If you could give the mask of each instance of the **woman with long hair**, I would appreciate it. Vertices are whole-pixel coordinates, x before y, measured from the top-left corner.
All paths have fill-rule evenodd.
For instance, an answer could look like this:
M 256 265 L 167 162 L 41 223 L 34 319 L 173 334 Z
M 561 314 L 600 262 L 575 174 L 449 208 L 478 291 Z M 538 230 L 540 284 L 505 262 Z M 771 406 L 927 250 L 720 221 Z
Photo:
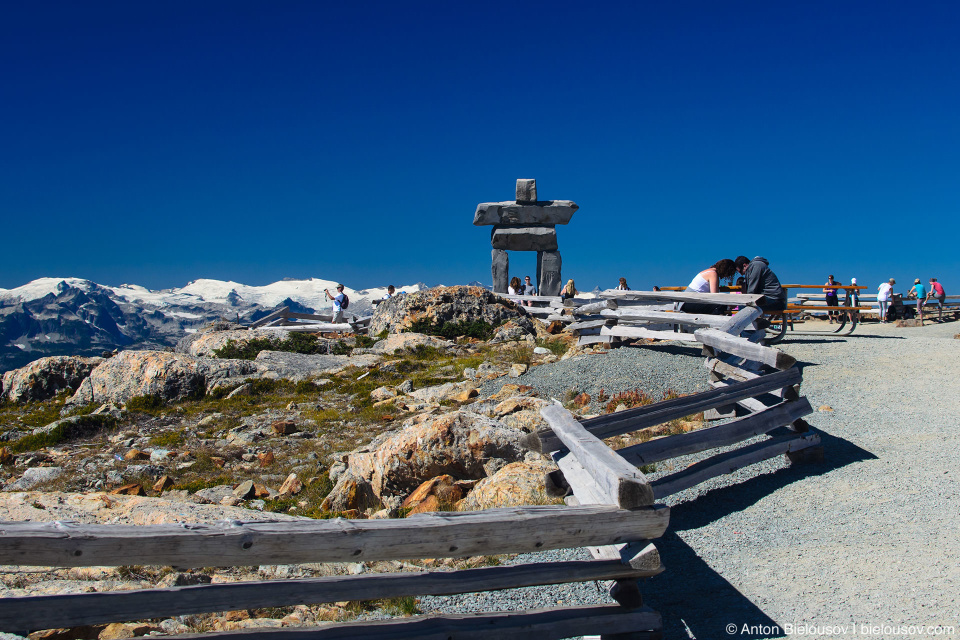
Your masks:
M 575 284 L 573 279 L 569 279 L 568 281 L 562 290 L 560 295 L 562 302 L 568 299 L 572 299 L 579 293 L 576 289 Z
M 515 275 L 510 281 L 508 289 L 508 295 L 522 295 L 520 279 Z
M 736 266 L 732 259 L 721 259 L 711 266 L 698 273 L 687 287 L 686 291 L 701 293 L 719 293 L 720 281 L 725 280 L 731 281 L 737 273 Z M 726 306 L 702 303 L 692 303 L 688 302 L 682 304 L 681 311 L 688 313 L 721 314 L 725 312 Z

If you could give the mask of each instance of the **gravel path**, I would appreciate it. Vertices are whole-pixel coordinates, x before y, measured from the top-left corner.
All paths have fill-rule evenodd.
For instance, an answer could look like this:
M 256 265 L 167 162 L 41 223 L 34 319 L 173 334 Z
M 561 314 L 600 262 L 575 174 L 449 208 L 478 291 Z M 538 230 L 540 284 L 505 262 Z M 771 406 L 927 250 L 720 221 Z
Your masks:
M 936 636 L 898 625 L 954 625 L 953 637 L 960 637 L 960 551 L 956 453 L 960 448 L 960 383 L 960 340 L 953 339 L 958 322 L 914 328 L 868 325 L 849 338 L 790 338 L 779 346 L 799 360 L 804 374 L 803 392 L 815 408 L 828 404 L 834 411 L 817 411 L 808 420 L 824 439 L 825 462 L 791 467 L 780 457 L 719 478 L 667 499 L 673 508 L 669 532 L 657 544 L 667 571 L 643 583 L 647 604 L 663 614 L 666 638 L 698 639 L 788 637 L 839 638 L 858 637 L 891 638 Z M 698 349 L 662 346 L 655 348 L 616 350 L 607 355 L 585 356 L 532 371 L 520 380 L 558 398 L 571 386 L 585 392 L 665 385 L 682 392 L 704 389 L 706 376 Z M 423 611 L 461 611 L 529 608 L 610 601 L 593 583 L 421 599 Z M 516 562 L 586 558 L 579 549 L 518 556 Z M 644 382 L 635 385 L 626 378 L 633 370 Z M 678 469 L 699 458 L 691 457 L 673 462 Z

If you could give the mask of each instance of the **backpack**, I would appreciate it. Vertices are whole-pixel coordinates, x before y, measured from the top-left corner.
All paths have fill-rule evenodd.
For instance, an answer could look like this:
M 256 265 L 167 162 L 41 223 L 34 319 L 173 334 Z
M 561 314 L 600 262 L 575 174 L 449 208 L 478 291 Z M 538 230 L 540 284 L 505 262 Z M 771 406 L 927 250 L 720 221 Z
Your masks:
M 342 293 L 343 298 L 341 304 L 341 308 L 342 310 L 346 310 L 348 308 L 349 304 L 349 300 L 348 296 L 344 293 L 343 295 Z

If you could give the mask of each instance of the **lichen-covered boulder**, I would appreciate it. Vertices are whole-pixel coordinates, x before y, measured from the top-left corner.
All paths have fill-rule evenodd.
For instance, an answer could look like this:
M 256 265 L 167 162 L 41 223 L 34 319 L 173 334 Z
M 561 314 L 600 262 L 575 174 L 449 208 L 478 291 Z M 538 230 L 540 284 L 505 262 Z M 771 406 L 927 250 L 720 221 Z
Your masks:
M 374 336 L 385 330 L 389 333 L 399 333 L 411 327 L 414 322 L 423 319 L 436 323 L 482 321 L 495 326 L 512 319 L 527 315 L 519 305 L 483 288 L 474 286 L 451 286 L 447 287 L 436 287 L 392 298 L 378 305 L 369 328 L 369 335 Z
M 174 350 L 179 353 L 191 354 L 191 344 L 196 341 L 209 334 L 230 332 L 233 333 L 242 333 L 247 331 L 247 327 L 237 323 L 220 319 L 210 323 L 202 327 L 195 332 L 189 333 L 180 339 L 177 343 Z
M 49 399 L 66 390 L 75 391 L 90 374 L 93 369 L 103 362 L 102 357 L 50 356 L 38 359 L 19 369 L 6 372 L 2 379 L 2 394 L 11 401 L 18 402 L 39 401 Z
M 223 380 L 258 375 L 257 365 L 252 361 L 196 357 L 178 353 L 155 351 L 125 351 L 106 361 L 91 372 L 74 395 L 68 401 L 68 405 L 85 404 L 93 402 L 125 404 L 132 397 L 154 395 L 169 401 L 199 396 Z
M 490 341 L 494 343 L 501 342 L 508 342 L 520 340 L 533 339 L 537 336 L 537 330 L 533 320 L 528 317 L 519 317 L 508 321 L 499 327 Z
M 369 350 L 377 354 L 394 354 L 399 351 L 410 350 L 416 349 L 420 345 L 441 349 L 445 349 L 454 346 L 453 342 L 422 334 L 410 332 L 411 333 L 391 334 L 384 339 L 379 341 Z
M 369 447 L 346 456 L 347 469 L 338 477 L 336 485 L 324 503 L 325 508 L 340 511 L 347 504 L 362 504 L 365 509 L 370 496 L 374 496 L 387 506 L 398 506 L 404 498 L 426 480 L 447 474 L 457 480 L 478 479 L 488 476 L 488 470 L 523 458 L 523 449 L 518 442 L 522 432 L 510 429 L 487 417 L 461 411 L 439 415 L 421 415 L 406 421 L 401 430 L 378 438 Z
M 546 474 L 558 469 L 554 463 L 544 458 L 531 458 L 533 459 L 508 464 L 491 476 L 481 480 L 467 496 L 457 506 L 459 510 L 478 510 L 514 506 L 544 504 L 546 500 L 544 479 Z

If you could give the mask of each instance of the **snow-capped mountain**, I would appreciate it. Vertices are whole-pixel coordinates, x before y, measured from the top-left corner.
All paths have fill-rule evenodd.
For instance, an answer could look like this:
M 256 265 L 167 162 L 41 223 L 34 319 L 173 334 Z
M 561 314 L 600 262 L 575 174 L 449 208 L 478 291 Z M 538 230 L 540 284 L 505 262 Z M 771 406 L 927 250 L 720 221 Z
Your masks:
M 181 288 L 153 291 L 137 285 L 104 286 L 81 278 L 41 278 L 12 289 L 0 289 L 0 373 L 46 355 L 93 355 L 120 347 L 172 347 L 179 338 L 216 319 L 251 322 L 283 306 L 305 313 L 322 313 L 330 309 L 332 303 L 323 295 L 326 288 L 335 294 L 336 282 L 314 278 L 303 280 L 287 279 L 262 286 L 250 286 L 235 282 L 204 279 L 196 280 Z M 372 300 L 382 298 L 387 287 L 358 290 L 344 287 L 350 301 L 349 313 L 360 316 L 373 312 Z M 427 287 L 421 283 L 397 288 L 402 292 L 413 292 Z

